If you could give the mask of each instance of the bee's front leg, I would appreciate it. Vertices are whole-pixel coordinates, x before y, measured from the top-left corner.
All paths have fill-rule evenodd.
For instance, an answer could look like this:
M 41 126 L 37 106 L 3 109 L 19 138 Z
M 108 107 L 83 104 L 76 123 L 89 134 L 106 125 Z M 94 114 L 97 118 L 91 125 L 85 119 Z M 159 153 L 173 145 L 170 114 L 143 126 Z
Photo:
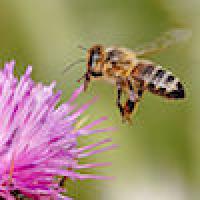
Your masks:
M 84 86 L 84 91 L 86 91 L 88 87 L 89 83 L 91 79 L 91 77 L 90 73 L 87 72 L 85 75 Z
M 95 78 L 93 79 L 98 78 L 103 76 L 103 73 L 101 72 L 96 72 L 90 71 L 92 72 L 88 72 L 85 74 L 84 87 L 84 91 L 86 91 L 86 88 L 87 90 L 89 84 L 91 80 L 91 77 Z
M 88 87 L 88 83 L 89 84 L 91 77 L 90 79 L 91 76 L 89 72 L 87 72 L 76 81 L 79 83 L 83 80 L 84 80 L 84 90 L 85 92 Z

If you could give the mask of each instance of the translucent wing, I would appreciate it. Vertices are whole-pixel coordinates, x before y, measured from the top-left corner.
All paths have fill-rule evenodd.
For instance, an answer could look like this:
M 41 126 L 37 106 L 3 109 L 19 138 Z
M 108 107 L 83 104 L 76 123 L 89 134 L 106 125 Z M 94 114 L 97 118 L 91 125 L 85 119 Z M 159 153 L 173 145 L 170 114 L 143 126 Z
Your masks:
M 173 29 L 173 30 L 166 32 L 152 42 L 148 43 L 145 45 L 135 49 L 134 52 L 135 52 L 137 56 L 145 56 L 147 55 L 156 53 L 173 45 L 174 44 L 184 41 L 191 37 L 192 33 L 190 30 L 184 29 Z

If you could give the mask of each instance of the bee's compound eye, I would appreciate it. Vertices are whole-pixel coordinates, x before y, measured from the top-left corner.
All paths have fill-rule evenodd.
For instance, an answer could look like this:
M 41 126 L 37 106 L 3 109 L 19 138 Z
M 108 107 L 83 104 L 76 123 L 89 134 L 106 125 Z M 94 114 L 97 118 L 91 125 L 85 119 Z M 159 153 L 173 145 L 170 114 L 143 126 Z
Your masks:
M 90 67 L 94 67 L 96 64 L 96 63 L 99 59 L 99 54 L 98 53 L 93 51 L 90 56 L 88 64 Z

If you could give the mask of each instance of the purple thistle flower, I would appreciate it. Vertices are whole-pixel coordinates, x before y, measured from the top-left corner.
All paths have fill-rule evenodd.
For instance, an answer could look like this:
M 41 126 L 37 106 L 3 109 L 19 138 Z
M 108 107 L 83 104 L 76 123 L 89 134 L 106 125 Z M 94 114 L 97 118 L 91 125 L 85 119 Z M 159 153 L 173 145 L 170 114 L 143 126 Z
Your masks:
M 63 179 L 54 177 L 62 177 L 73 180 L 96 179 L 103 179 L 108 177 L 92 175 L 93 174 L 82 174 L 76 170 L 109 165 L 111 163 L 101 163 L 79 164 L 79 159 L 114 148 L 112 144 L 97 150 L 92 149 L 111 142 L 110 138 L 101 141 L 95 144 L 81 147 L 77 147 L 77 139 L 81 136 L 113 130 L 111 128 L 94 130 L 93 127 L 106 119 L 106 116 L 80 128 L 76 127 L 77 119 L 87 109 L 94 100 L 77 109 L 72 103 L 83 90 L 83 85 L 74 92 L 68 102 L 59 106 L 56 106 L 61 96 L 61 92 L 54 94 L 53 89 L 56 83 L 53 83 L 49 86 L 45 86 L 40 83 L 35 83 L 30 77 L 32 69 L 29 65 L 24 75 L 18 80 L 13 74 L 15 61 L 5 64 L 4 69 L 0 71 L 0 198 L 12 200 L 20 196 L 32 199 L 40 200 L 61 199 L 70 199 L 70 198 L 62 196 L 62 192 L 65 192 L 64 188 L 60 186 Z

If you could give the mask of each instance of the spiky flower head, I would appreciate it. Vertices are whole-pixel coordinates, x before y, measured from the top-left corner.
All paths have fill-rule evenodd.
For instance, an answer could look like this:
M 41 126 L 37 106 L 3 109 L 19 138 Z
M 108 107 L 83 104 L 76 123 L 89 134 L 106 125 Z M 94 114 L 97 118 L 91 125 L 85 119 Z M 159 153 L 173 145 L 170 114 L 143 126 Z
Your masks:
M 84 126 L 77 127 L 78 119 L 85 110 L 89 107 L 92 102 L 87 103 L 78 109 L 72 104 L 74 101 L 83 90 L 83 86 L 77 89 L 72 95 L 69 101 L 59 106 L 57 104 L 60 98 L 61 92 L 54 93 L 53 90 L 55 83 L 53 83 L 49 86 L 45 86 L 40 83 L 35 83 L 30 76 L 32 69 L 29 65 L 24 75 L 18 80 L 13 73 L 15 62 L 13 61 L 5 64 L 4 70 L 0 70 L 0 197 L 6 199 L 25 199 L 29 198 L 38 200 L 43 199 L 70 199 L 61 195 L 65 191 L 62 185 L 63 178 L 57 178 L 62 177 L 73 180 L 82 179 L 103 179 L 103 176 L 97 176 L 90 174 L 82 174 L 76 170 L 106 165 L 110 163 L 100 163 L 80 164 L 80 159 L 106 150 L 112 149 L 115 145 L 108 145 L 97 150 L 91 150 L 94 148 L 102 145 L 111 142 L 110 138 L 88 146 L 78 147 L 77 140 L 80 136 L 109 131 L 109 128 L 100 130 L 92 128 L 106 118 L 104 117 Z

